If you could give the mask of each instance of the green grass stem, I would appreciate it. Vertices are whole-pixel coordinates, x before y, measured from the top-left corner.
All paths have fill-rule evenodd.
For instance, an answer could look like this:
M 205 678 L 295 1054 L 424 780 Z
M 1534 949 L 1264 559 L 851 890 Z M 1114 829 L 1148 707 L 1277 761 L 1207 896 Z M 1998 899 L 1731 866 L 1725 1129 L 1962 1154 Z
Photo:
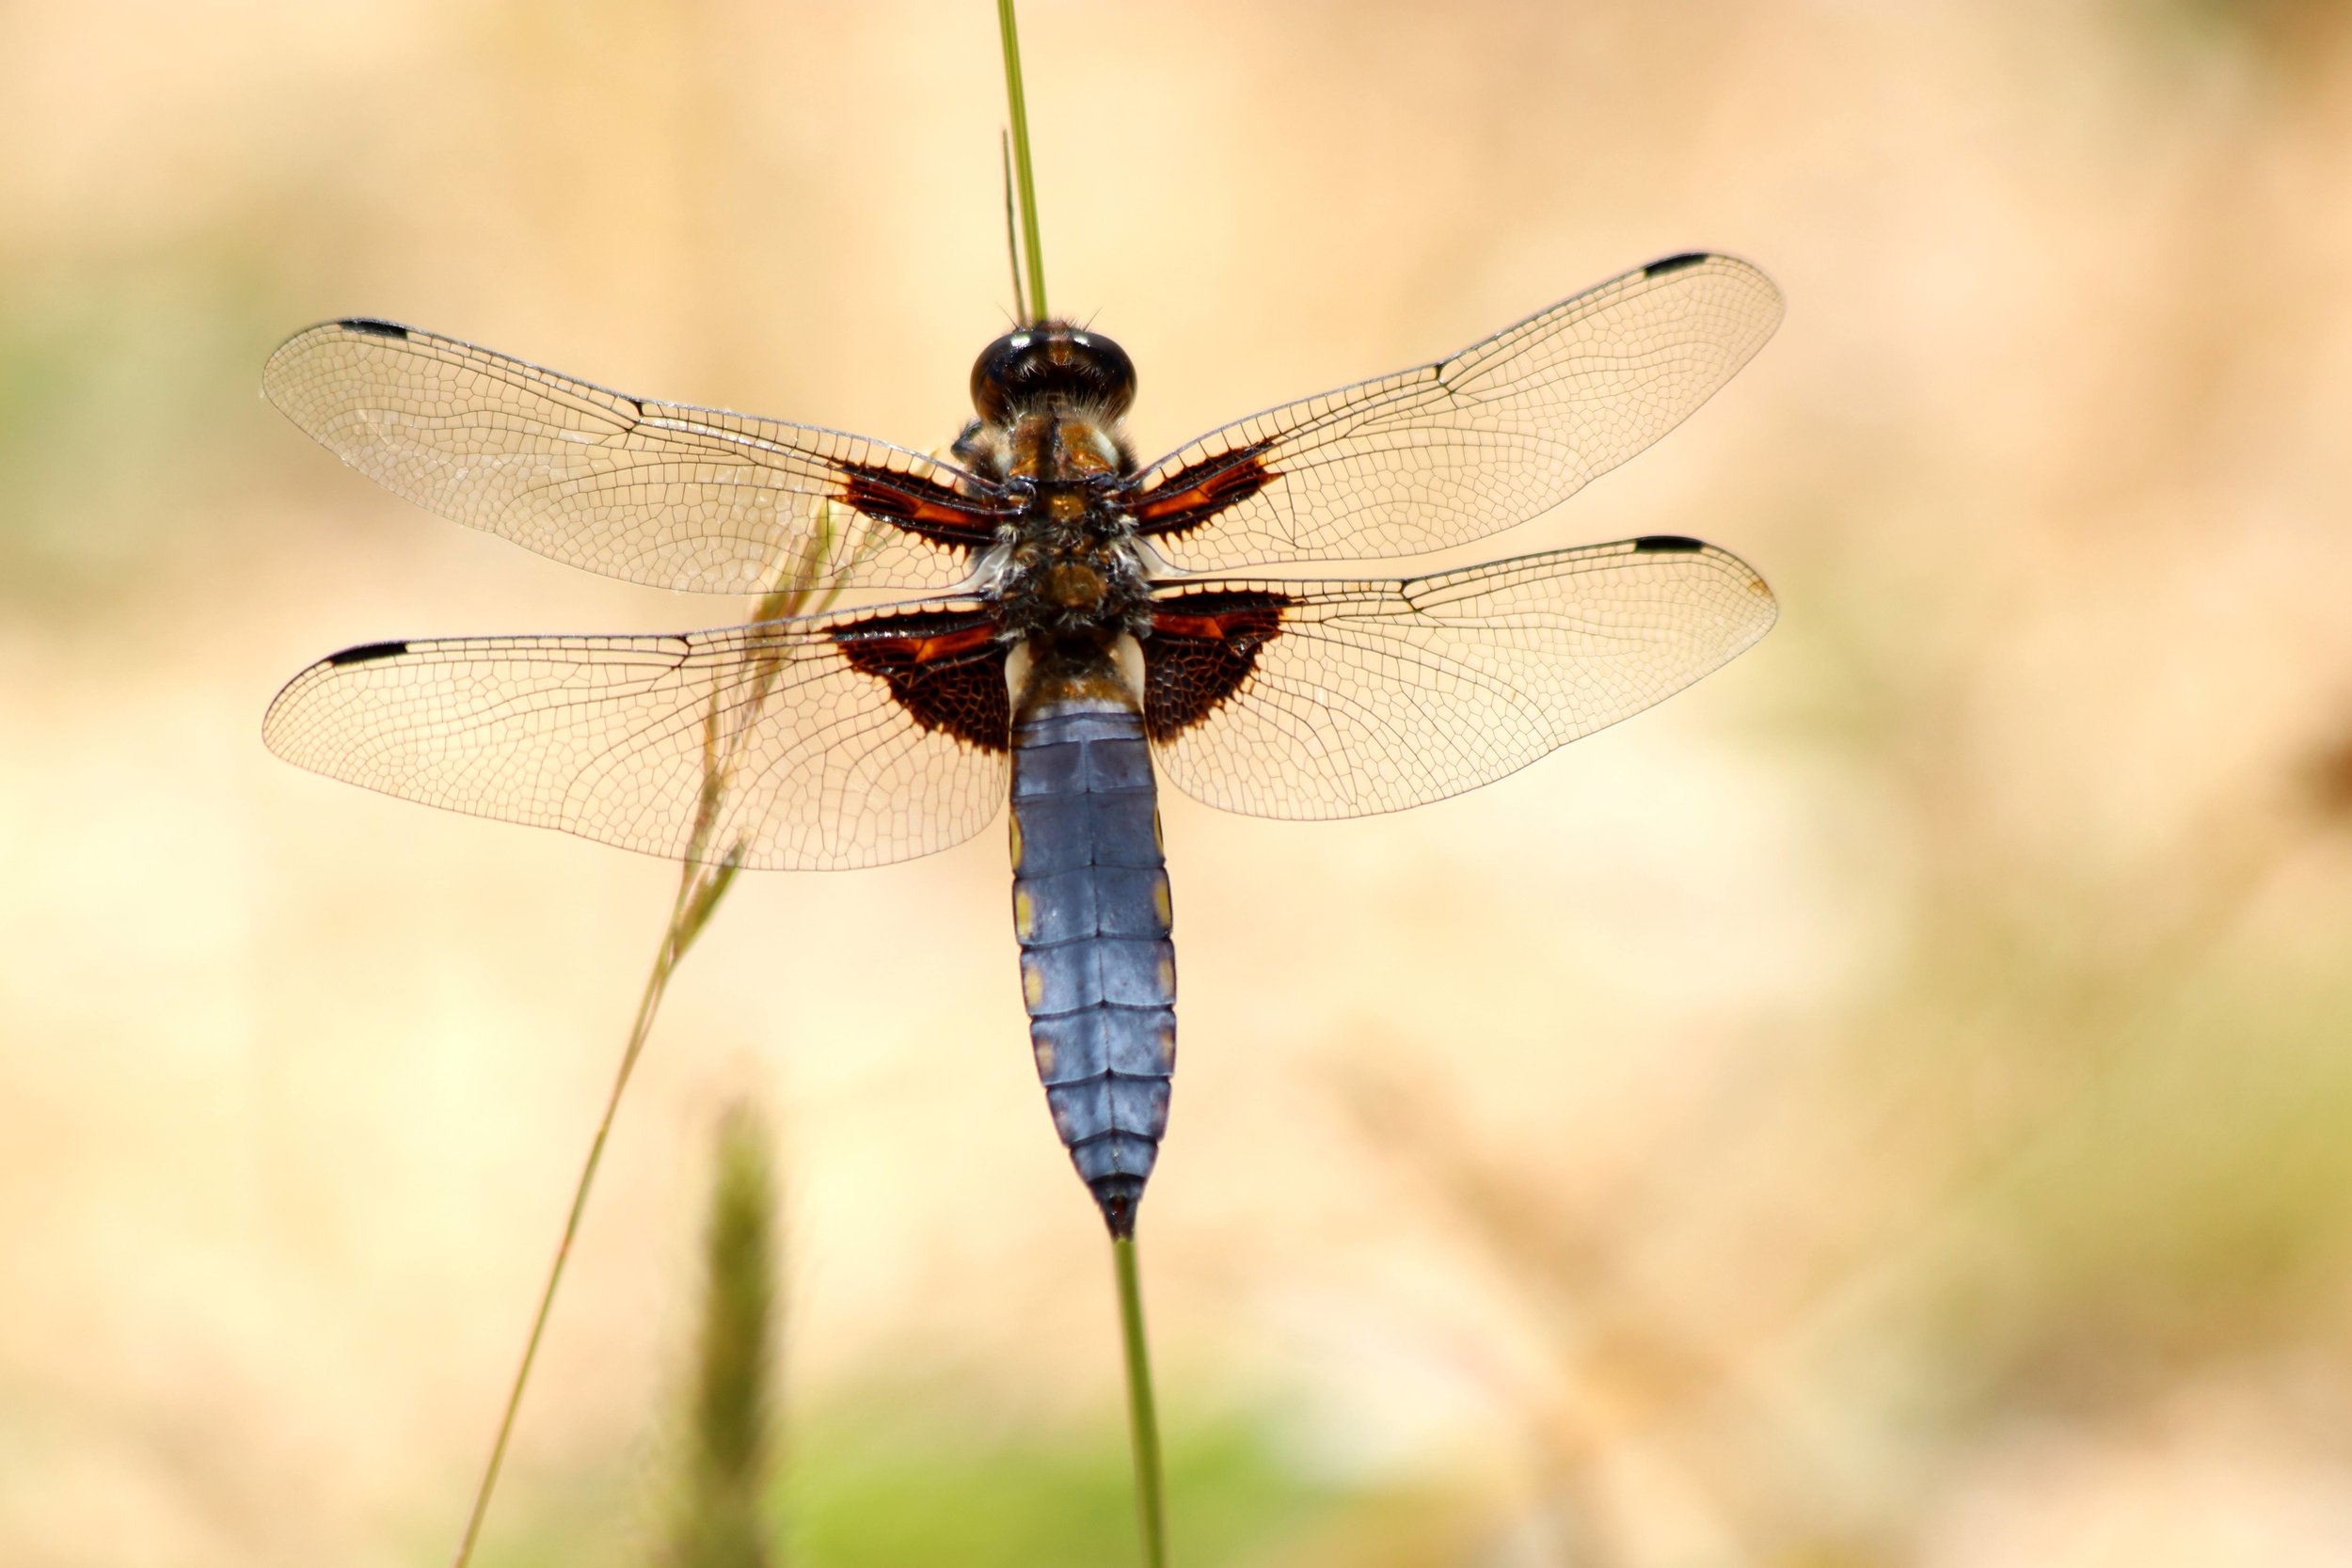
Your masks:
M 1168 1559 L 1163 1459 L 1143 1313 L 1136 1242 L 1132 1234 L 1112 1238 L 1112 1249 L 1119 1297 L 1143 1556 L 1147 1568 L 1165 1568 Z
M 1028 299 L 1026 303 L 1028 320 L 1033 323 L 1046 319 L 1047 309 L 1029 134 L 1013 0 L 996 0 L 1009 103 L 1013 164 L 1019 193 Z
M 1143 1558 L 1148 1568 L 1166 1568 L 1167 1544 L 1164 1470 L 1134 1237 L 1131 1233 L 1112 1236 L 1114 1268 L 1117 1280 Z M 1018 186 L 1022 245 L 1013 264 L 1017 305 L 1025 264 L 1028 320 L 1037 323 L 1047 316 L 1032 158 L 1013 0 L 996 0 L 1010 119 L 1011 184 Z

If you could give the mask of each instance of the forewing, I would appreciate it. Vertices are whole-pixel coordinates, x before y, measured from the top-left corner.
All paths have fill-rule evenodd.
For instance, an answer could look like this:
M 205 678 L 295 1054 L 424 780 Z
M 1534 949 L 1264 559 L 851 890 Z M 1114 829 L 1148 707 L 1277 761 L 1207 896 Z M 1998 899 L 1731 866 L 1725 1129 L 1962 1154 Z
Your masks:
M 1204 580 L 1161 595 L 1146 640 L 1146 718 L 1160 769 L 1185 793 L 1223 809 L 1285 818 L 1338 817 L 1391 811 L 1451 796 L 1510 774 L 1560 746 L 1645 709 L 1722 665 L 1763 636 L 1777 613 L 1766 583 L 1739 558 L 1693 540 L 1661 536 L 1529 556 L 1399 581 Z
M 822 429 L 629 397 L 445 337 L 377 321 L 323 323 L 292 338 L 273 354 L 264 371 L 263 392 L 294 422 L 349 464 L 415 503 L 575 566 L 658 587 L 730 594 L 761 594 L 786 577 L 896 589 L 952 588 L 969 574 L 972 553 L 991 541 L 997 516 L 984 487 L 960 470 L 902 448 Z
M 872 612 L 820 615 L 678 636 L 485 638 L 377 644 L 346 650 L 302 672 L 274 700 L 263 723 L 270 749 L 307 768 L 412 800 L 566 832 L 651 854 L 778 869 L 850 868 L 915 857 L 957 844 L 987 824 L 1006 797 L 1009 722 L 1003 652 L 993 615 L 964 601 L 934 601 Z
M 1255 415 L 1204 436 L 1144 470 L 1129 501 L 1139 531 L 1180 570 L 1201 571 L 1313 558 L 1371 559 L 1422 553 L 1464 543 L 1534 518 L 1649 445 L 1692 413 L 1757 351 L 1778 325 L 1783 304 L 1774 284 L 1750 263 L 1724 255 L 1685 255 L 1659 261 L 1567 300 L 1447 359 Z

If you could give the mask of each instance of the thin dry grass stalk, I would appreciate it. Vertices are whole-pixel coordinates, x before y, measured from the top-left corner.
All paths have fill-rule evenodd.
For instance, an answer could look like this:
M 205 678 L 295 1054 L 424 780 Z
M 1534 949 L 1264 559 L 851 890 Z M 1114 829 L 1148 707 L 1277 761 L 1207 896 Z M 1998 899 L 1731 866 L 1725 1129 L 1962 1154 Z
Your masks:
M 723 708 L 717 691 L 704 721 L 703 778 L 696 820 L 670 917 L 647 978 L 605 1108 L 592 1140 L 493 1445 L 453 1560 L 453 1568 L 468 1568 L 505 1458 L 517 1414 L 621 1100 L 677 966 L 711 919 L 740 867 L 741 843 L 729 843 L 713 859 L 711 851 L 743 748 L 787 657 L 782 642 L 764 656 L 746 701 Z M 821 503 L 807 549 L 781 574 L 778 586 L 756 602 L 754 624 L 822 611 L 835 603 L 860 562 L 857 559 L 828 579 L 823 568 L 836 537 L 834 508 Z

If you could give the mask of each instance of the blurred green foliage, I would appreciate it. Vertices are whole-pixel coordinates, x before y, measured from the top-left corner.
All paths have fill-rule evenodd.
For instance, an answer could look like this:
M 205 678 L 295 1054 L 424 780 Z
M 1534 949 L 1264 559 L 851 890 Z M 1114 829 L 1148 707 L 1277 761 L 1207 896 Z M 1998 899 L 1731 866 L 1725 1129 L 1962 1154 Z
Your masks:
M 275 274 L 259 257 L 211 247 L 156 257 L 108 258 L 7 277 L 0 290 L 0 597 L 68 610 L 187 568 L 193 556 L 223 546 L 216 498 L 249 480 L 244 443 L 259 428 L 258 363 L 288 325 Z
M 662 1496 L 648 1526 L 632 1530 L 617 1499 L 643 1493 L 648 1478 L 600 1467 L 558 1478 L 533 1478 L 505 1495 L 477 1559 L 480 1568 L 603 1568 L 770 1563 L 813 1568 L 1094 1568 L 1136 1560 L 1133 1479 L 1118 1412 L 1106 1408 L 1099 1421 L 1054 1425 L 1002 1420 L 977 1388 L 939 1385 L 915 1410 L 903 1391 L 836 1402 L 784 1423 L 791 1439 L 769 1488 L 757 1500 L 730 1497 L 723 1513 L 681 1527 L 683 1497 Z M 1458 1499 L 1436 1491 L 1344 1486 L 1306 1473 L 1286 1448 L 1280 1421 L 1268 1417 L 1196 1425 L 1168 1433 L 1174 1556 L 1198 1568 L 1275 1561 L 1331 1568 L 1414 1568 L 1463 1561 L 1464 1534 L 1476 1534 Z M 432 1527 L 421 1525 L 415 1560 L 437 1559 Z M 739 1528 L 756 1517 L 756 1535 Z
M 664 1560 L 675 1568 L 762 1568 L 770 1560 L 762 1504 L 770 1471 L 770 1431 L 775 1349 L 780 1334 L 775 1279 L 773 1180 L 767 1135 L 753 1112 L 739 1106 L 722 1124 L 716 1174 L 705 1243 L 706 1286 L 689 1429 L 690 1450 L 676 1524 Z
M 783 1338 L 773 1162 L 768 1134 L 755 1111 L 739 1104 L 721 1122 L 704 1245 L 704 1291 L 685 1418 L 669 1469 L 661 1540 L 647 1556 L 663 1568 L 760 1568 L 778 1562 L 841 1568 L 947 1563 L 1056 1568 L 1124 1560 L 1135 1552 L 1134 1479 L 1115 1426 L 1031 1427 L 977 1417 L 977 1393 L 946 1386 L 897 1391 L 835 1404 L 794 1428 L 788 1465 L 777 1464 L 775 1373 Z M 1187 1562 L 1248 1561 L 1272 1544 L 1315 1533 L 1361 1501 L 1343 1489 L 1308 1479 L 1283 1453 L 1272 1422 L 1232 1418 L 1180 1433 L 1169 1452 L 1170 1481 L 1184 1501 L 1180 1532 Z M 579 1535 L 580 1509 L 540 1493 L 523 1503 L 520 1534 L 483 1560 L 512 1568 L 552 1562 L 628 1562 L 631 1553 Z
M 1005 1427 L 991 1434 L 944 1405 L 922 1414 L 845 1410 L 816 1424 L 797 1443 L 786 1490 L 793 1561 L 820 1568 L 865 1568 L 952 1562 L 980 1568 L 1078 1568 L 1134 1560 L 1136 1554 L 1134 1484 L 1121 1432 L 1107 1419 L 1099 1429 L 1056 1431 Z M 1296 1474 L 1260 1425 L 1239 1421 L 1168 1433 L 1168 1459 L 1175 1554 L 1184 1562 L 1203 1564 L 1242 1561 L 1315 1526 L 1346 1498 Z
M 2325 1320 L 2352 1253 L 2352 985 L 2337 982 L 2296 997 L 2256 994 L 2225 980 L 2198 985 L 2177 1005 L 2134 1024 L 2134 1035 L 2072 1112 L 2025 1146 L 1982 1196 L 1983 1213 L 2022 1264 L 1954 1280 L 1950 1309 L 2002 1393 L 2106 1400 L 2142 1398 L 2202 1363 L 2241 1355 L 2249 1331 L 2289 1338 Z

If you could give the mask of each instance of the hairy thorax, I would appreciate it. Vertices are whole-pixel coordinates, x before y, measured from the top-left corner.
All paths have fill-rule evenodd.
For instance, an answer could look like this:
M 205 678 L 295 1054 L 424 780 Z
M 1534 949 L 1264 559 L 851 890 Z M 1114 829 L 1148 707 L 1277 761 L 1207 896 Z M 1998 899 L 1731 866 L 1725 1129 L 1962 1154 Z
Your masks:
M 1133 521 L 1118 499 L 1117 483 L 1133 471 L 1134 460 L 1116 419 L 1098 411 L 1054 408 L 1023 413 L 1003 426 L 976 420 L 954 446 L 957 457 L 981 475 L 1026 492 L 1027 505 L 1007 525 L 1002 541 L 984 566 L 1004 607 L 1006 630 L 1078 652 L 1104 650 L 1120 636 L 1140 632 L 1149 622 L 1150 587 L 1145 554 L 1135 537 Z

